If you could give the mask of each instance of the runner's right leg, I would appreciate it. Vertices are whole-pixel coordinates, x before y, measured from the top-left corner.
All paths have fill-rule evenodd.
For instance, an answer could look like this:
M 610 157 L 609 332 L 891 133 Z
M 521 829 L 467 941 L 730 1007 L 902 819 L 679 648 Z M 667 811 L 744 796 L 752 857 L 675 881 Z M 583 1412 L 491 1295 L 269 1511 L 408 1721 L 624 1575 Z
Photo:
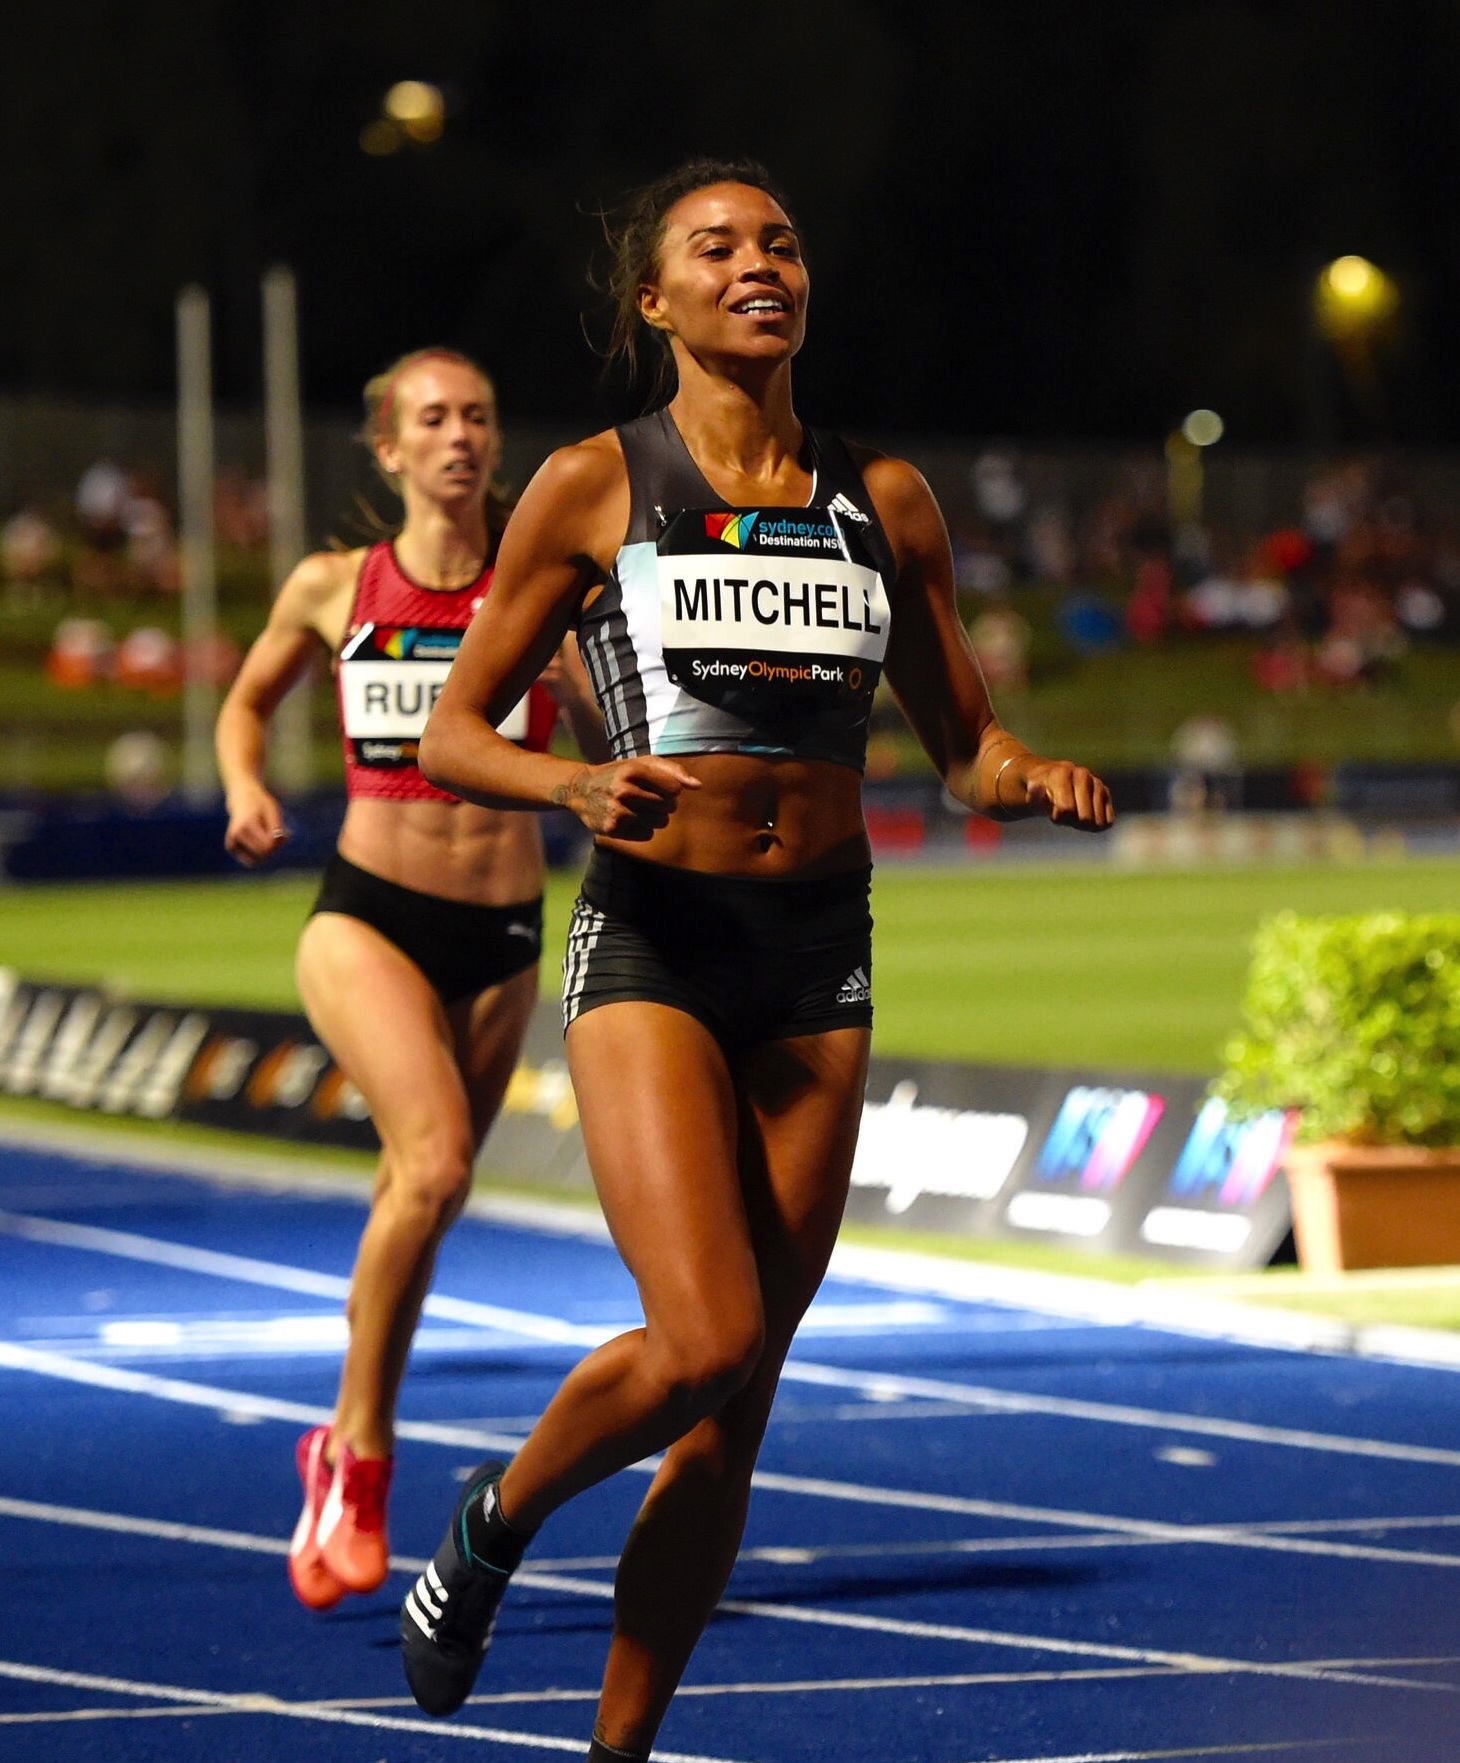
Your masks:
M 311 919 L 300 942 L 298 982 L 311 1021 L 342 1069 L 363 1092 L 385 1149 L 352 1278 L 348 1311 L 350 1330 L 330 1444 L 335 1473 L 316 1530 L 324 1565 L 348 1590 L 373 1591 L 388 1573 L 389 1549 L 385 1518 L 398 1390 L 441 1238 L 466 1199 L 484 1103 L 469 1092 L 463 1060 L 479 1090 L 487 1072 L 500 1100 L 537 987 L 532 968 L 449 1013 L 416 965 L 371 927 L 343 915 L 325 913 Z

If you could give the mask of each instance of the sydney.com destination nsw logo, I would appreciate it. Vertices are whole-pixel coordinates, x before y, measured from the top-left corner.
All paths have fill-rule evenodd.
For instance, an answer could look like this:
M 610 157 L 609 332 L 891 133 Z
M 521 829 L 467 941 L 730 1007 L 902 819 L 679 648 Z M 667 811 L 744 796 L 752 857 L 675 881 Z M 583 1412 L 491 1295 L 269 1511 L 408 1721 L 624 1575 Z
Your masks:
M 836 525 L 831 521 L 772 512 L 752 511 L 748 512 L 705 512 L 704 519 L 706 536 L 737 550 L 744 550 L 754 536 L 760 550 L 774 552 L 814 551 L 824 554 L 842 554 L 842 545 Z
M 705 514 L 705 526 L 707 537 L 720 541 L 738 550 L 743 548 L 753 530 L 758 517 L 758 511 L 738 514 L 726 512 Z

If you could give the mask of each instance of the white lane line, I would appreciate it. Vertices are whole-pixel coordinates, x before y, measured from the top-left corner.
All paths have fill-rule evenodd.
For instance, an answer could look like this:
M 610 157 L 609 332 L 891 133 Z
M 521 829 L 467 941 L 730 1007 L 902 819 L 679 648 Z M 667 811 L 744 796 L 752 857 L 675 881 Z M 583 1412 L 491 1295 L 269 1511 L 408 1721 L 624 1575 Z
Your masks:
M 179 1244 L 134 1233 L 0 1211 L 0 1231 L 28 1240 L 81 1249 L 226 1279 L 344 1302 L 349 1292 L 350 1279 L 305 1268 Z M 469 1322 L 552 1344 L 593 1347 L 621 1329 L 573 1325 L 556 1318 L 487 1304 L 430 1296 L 423 1313 L 449 1320 Z
M 931 1399 L 1008 1414 L 1049 1416 L 1381 1460 L 1460 1468 L 1460 1451 L 1253 1424 L 1198 1415 L 1022 1393 L 943 1380 L 847 1370 L 792 1357 L 783 1368 L 781 1381 L 852 1390 L 875 1399 Z M 344 1299 L 349 1280 L 296 1267 L 195 1248 L 123 1232 L 0 1212 L 0 1231 L 252 1283 Z M 482 1325 L 546 1343 L 590 1349 L 624 1330 L 622 1324 L 577 1325 L 548 1316 L 432 1294 L 423 1306 L 423 1315 Z
M 103 1326 L 95 1337 L 28 1335 L 27 1346 L 99 1363 L 134 1364 L 156 1360 L 172 1363 L 195 1361 L 205 1363 L 313 1355 L 340 1358 L 347 1342 L 348 1328 L 342 1315 L 337 1329 L 292 1332 L 283 1328 L 201 1329 L 197 1335 L 179 1332 L 173 1340 L 163 1338 L 173 1325 L 162 1325 L 154 1338 L 147 1339 L 148 1324 Z M 412 1338 L 412 1353 L 477 1353 L 497 1342 L 515 1341 L 506 1331 L 487 1331 L 478 1326 L 446 1327 L 429 1323 L 421 1325 Z
M 228 1549 L 277 1556 L 287 1556 L 289 1540 L 237 1531 L 0 1496 L 0 1516 Z
M 299 1403 L 92 1362 L 0 1341 L 0 1368 L 23 1371 L 120 1393 L 136 1394 L 217 1411 L 224 1416 L 279 1420 L 309 1426 L 328 1422 L 333 1416 L 330 1408 Z M 421 1422 L 400 1422 L 396 1434 L 418 1441 L 452 1446 L 475 1451 L 492 1450 L 515 1451 L 523 1443 L 521 1436 L 506 1435 L 473 1427 Z
M 923 1299 L 944 1298 L 1094 1326 L 1137 1327 L 1270 1350 L 1366 1358 L 1431 1371 L 1460 1371 L 1460 1335 L 1434 1329 L 1348 1324 L 1336 1318 L 1207 1296 L 1205 1280 L 1185 1290 L 1158 1278 L 1130 1287 L 1078 1275 L 1044 1273 L 950 1256 L 843 1241 L 833 1251 L 830 1272 L 834 1277 L 913 1293 Z M 0 1147 L 23 1146 L 91 1165 L 107 1160 L 131 1174 L 179 1176 L 208 1186 L 334 1198 L 365 1208 L 370 1194 L 366 1165 L 356 1177 L 293 1156 L 282 1143 L 263 1150 L 177 1147 L 115 1131 L 93 1117 L 73 1127 L 7 1120 L 0 1127 Z M 589 1193 L 581 1201 L 539 1200 L 479 1190 L 470 1196 L 465 1210 L 475 1219 L 608 1245 L 608 1230 Z
M 880 1693 L 895 1690 L 1034 1686 L 1139 1679 L 1175 1679 L 1187 1675 L 1174 1667 L 1153 1664 L 1149 1666 L 1095 1667 L 1064 1670 L 991 1672 L 905 1676 L 691 1685 L 681 1684 L 675 1693 L 676 1699 L 694 1697 L 708 1698 L 750 1694 Z M 473 1698 L 479 1702 L 537 1701 L 551 1699 L 598 1700 L 599 1689 L 588 1691 L 525 1692 Z M 1345 1669 L 1361 1667 L 1365 1662 L 1353 1661 Z
M 1369 1518 L 1285 1520 L 1255 1522 L 1244 1527 L 1250 1531 L 1277 1534 L 1368 1532 L 1400 1532 L 1408 1530 L 1451 1529 L 1460 1526 L 1460 1514 L 1380 1516 Z
M 0 1713 L 0 1726 L 34 1727 L 110 1721 L 133 1721 L 176 1718 L 195 1719 L 230 1715 L 235 1711 L 225 1708 L 206 1708 L 192 1704 L 137 1708 L 103 1707 L 46 1712 Z
M 675 1699 L 754 1695 L 833 1693 L 863 1693 L 938 1688 L 999 1687 L 1155 1678 L 1174 1679 L 1184 1675 L 1164 1666 L 1144 1667 L 1100 1667 L 1058 1671 L 995 1672 L 884 1677 L 694 1684 L 682 1684 L 675 1690 Z M 552 1689 L 473 1695 L 472 1706 L 527 1704 L 554 1702 L 597 1702 L 602 1691 L 597 1687 L 578 1690 Z M 329 1701 L 328 1706 L 362 1708 L 399 1706 L 400 1698 L 343 1698 Z
M 1183 1673 L 1271 1677 L 1453 1694 L 1452 1686 L 1392 1678 L 1370 1672 L 1317 1668 L 1303 1662 L 1277 1663 L 1076 1640 L 1009 1631 L 924 1622 L 752 1600 L 726 1599 L 719 1605 L 721 1611 L 769 1620 L 917 1639 L 945 1641 L 1068 1657 L 1110 1660 L 1139 1667 L 1162 1666 Z M 184 1527 L 123 1515 L 4 1499 L 0 1504 L 0 1514 L 86 1528 L 204 1541 L 213 1546 L 240 1547 L 251 1552 L 281 1553 L 280 1544 L 272 1539 L 218 1531 L 199 1531 L 195 1539 Z M 513 1578 L 524 1587 L 611 1603 L 615 1592 L 611 1579 L 591 1579 L 523 1567 Z M 416 1574 L 426 1565 L 424 1558 L 392 1557 L 391 1568 L 405 1574 Z
M 1402 1444 L 1394 1442 L 1259 1425 L 1190 1414 L 1019 1393 L 943 1380 L 855 1371 L 796 1360 L 786 1365 L 782 1379 L 826 1387 L 879 1391 L 896 1398 L 930 1398 L 983 1406 L 1006 1413 L 1050 1415 L 1112 1424 L 1391 1461 L 1460 1467 L 1460 1450 Z
M 1004 1687 L 1155 1678 L 1174 1679 L 1184 1675 L 1165 1666 L 1073 1669 L 1064 1671 L 994 1672 L 884 1677 L 694 1684 L 682 1684 L 675 1690 L 675 1699 L 755 1695 L 838 1693 L 848 1694 L 938 1688 Z M 504 1706 L 520 1704 L 597 1702 L 602 1691 L 597 1687 L 580 1689 L 557 1688 L 472 1695 L 472 1706 Z M 356 1709 L 399 1707 L 402 1698 L 362 1698 L 334 1698 L 320 1705 Z
M 908 1299 L 890 1299 L 881 1301 L 820 1301 L 813 1304 L 801 1326 L 814 1332 L 878 1332 L 890 1328 L 915 1328 L 926 1331 L 939 1329 L 954 1319 L 946 1306 Z
M 871 1401 L 864 1399 L 851 1403 L 837 1403 L 826 1406 L 793 1405 L 783 1401 L 778 1405 L 777 1418 L 783 1423 L 814 1425 L 873 1422 L 979 1419 L 997 1419 L 984 1404 L 956 1404 L 945 1400 L 893 1401 Z
M 1134 1752 L 1128 1751 L 1070 1754 L 1056 1756 L 992 1759 L 989 1763 L 1176 1763 L 1180 1760 L 1205 1758 L 1274 1757 L 1334 1747 L 1351 1742 L 1346 1739 L 1318 1739 L 1214 1746 Z
M 1063 1553 L 1070 1551 L 1184 1545 L 1192 1540 L 1189 1534 L 1179 1530 L 1164 1539 L 1113 1532 L 1084 1531 L 1035 1536 L 1024 1533 L 1011 1536 L 914 1540 L 909 1542 L 817 1545 L 761 1545 L 742 1549 L 737 1559 L 777 1565 L 808 1566 L 827 1561 L 914 1559 L 925 1556 Z M 617 1556 L 590 1556 L 537 1561 L 539 1568 L 561 1571 L 612 1571 L 618 1566 Z M 1356 1520 L 1293 1525 L 1292 1530 L 1312 1532 L 1404 1528 L 1402 1524 Z M 1288 1524 L 1261 1522 L 1231 1527 L 1232 1537 L 1248 1538 L 1287 1534 Z M 1422 1561 L 1420 1553 L 1412 1551 L 1393 1551 L 1399 1561 Z M 1450 1565 L 1452 1557 L 1436 1556 L 1428 1564 Z
M 1323 1660 L 1311 1662 L 1326 1668 L 1330 1666 L 1341 1669 L 1355 1668 L 1374 1669 L 1418 1669 L 1460 1665 L 1460 1656 L 1434 1656 L 1430 1657 L 1409 1657 L 1349 1660 Z
M 1460 1567 L 1460 1556 L 1313 1541 L 1277 1534 L 1257 1533 L 1242 1526 L 1186 1525 L 1130 1519 L 1112 1515 L 1032 1506 L 784 1475 L 757 1469 L 753 1480 L 756 1488 L 897 1508 L 1066 1526 L 1079 1529 L 1122 1534 L 1129 1538 L 1166 1543 L 1244 1548 L 1277 1553 L 1452 1568 Z
M 232 1694 L 51 1669 L 0 1659 L 0 1678 L 100 1693 L 170 1700 L 196 1708 L 247 1715 L 266 1715 L 315 1722 L 393 1731 L 430 1733 L 442 1737 L 582 1755 L 585 1740 L 422 1718 L 397 1717 L 314 1702 L 289 1702 L 264 1693 Z M 662 1763 L 727 1763 L 731 1760 L 684 1753 L 659 1752 Z
M 1073 1640 L 964 1626 L 931 1623 L 726 1598 L 718 1608 L 723 1611 L 774 1620 L 930 1640 L 943 1640 L 1076 1657 L 1101 1658 L 1145 1665 L 1166 1665 L 1177 1671 L 1201 1675 L 1256 1676 L 1453 1693 L 1450 1687 L 1366 1673 L 1320 1671 L 1302 1663 L 1274 1663 Z
M 756 1489 L 923 1513 L 928 1511 L 1113 1534 L 1144 1542 L 1227 1547 L 1274 1553 L 1414 1566 L 1460 1567 L 1460 1556 L 1319 1541 L 1252 1531 L 1241 1526 L 1185 1525 L 1064 1509 L 1057 1509 L 791 1475 L 757 1469 L 752 1480 Z M 279 1419 L 309 1426 L 329 1421 L 327 1409 L 91 1363 L 0 1341 L 0 1366 L 125 1393 L 145 1395 L 214 1410 L 227 1417 Z M 436 1423 L 400 1422 L 397 1436 L 476 1451 L 516 1451 L 522 1438 Z M 660 1462 L 656 1457 L 630 1467 L 633 1473 L 655 1474 Z
M 1081 1532 L 1034 1537 L 1027 1534 L 996 1538 L 927 1540 L 904 1543 L 830 1545 L 822 1546 L 770 1545 L 742 1548 L 736 1560 L 786 1566 L 810 1566 L 826 1561 L 915 1559 L 926 1556 L 1053 1552 L 1153 1546 L 1149 1539 Z M 617 1555 L 536 1560 L 539 1569 L 568 1572 L 585 1571 L 614 1571 L 619 1563 Z
M 819 1547 L 763 1547 L 743 1551 L 740 1559 L 787 1566 L 812 1565 L 825 1560 L 906 1558 L 928 1555 L 1064 1552 L 1073 1549 L 1146 1546 L 1151 1539 L 1118 1534 L 1100 1535 L 1077 1533 L 1072 1535 L 939 1541 L 883 1545 L 838 1545 Z M 118 1517 L 103 1512 L 0 1496 L 0 1516 L 60 1523 L 84 1523 L 87 1527 L 203 1545 L 245 1550 L 277 1556 L 287 1554 L 288 1540 L 235 1531 L 142 1517 Z M 535 1564 L 534 1572 L 559 1574 L 617 1570 L 617 1556 L 541 1560 Z M 392 1557 L 392 1567 L 401 1572 L 419 1572 L 424 1563 L 408 1558 Z M 1191 1541 L 1184 1531 L 1164 1540 L 1172 1545 Z M 1424 1560 L 1419 1556 L 1399 1551 L 1398 1558 L 1404 1562 Z

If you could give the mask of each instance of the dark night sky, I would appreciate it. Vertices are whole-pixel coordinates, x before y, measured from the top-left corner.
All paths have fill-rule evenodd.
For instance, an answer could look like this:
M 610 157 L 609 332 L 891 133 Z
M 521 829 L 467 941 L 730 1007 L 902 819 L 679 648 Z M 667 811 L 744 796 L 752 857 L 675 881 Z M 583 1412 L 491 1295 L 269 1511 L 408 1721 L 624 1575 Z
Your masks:
M 495 370 L 511 413 L 588 426 L 622 411 L 582 337 L 596 205 L 694 151 L 759 155 L 789 188 L 807 237 L 814 287 L 810 341 L 798 367 L 798 402 L 819 420 L 868 430 L 1037 437 L 1151 437 L 1199 402 L 1222 410 L 1234 441 L 1283 444 L 1303 439 L 1308 290 L 1319 265 L 1344 251 L 1368 254 L 1399 278 L 1403 310 L 1365 403 L 1348 395 L 1345 422 L 1398 442 L 1460 442 L 1460 206 L 1460 5 L 1435 0 L 783 0 L 776 6 L 643 0 L 634 7 L 489 0 L 427 10 L 392 0 L 87 0 L 72 8 L 28 6 L 7 24 L 6 101 L 0 112 L 6 269 L 0 280 L 0 389 L 162 400 L 172 392 L 172 298 L 183 281 L 201 279 L 216 298 L 220 394 L 239 403 L 258 396 L 258 274 L 272 261 L 292 262 L 300 277 L 306 393 L 313 403 L 351 402 L 366 375 L 401 350 L 438 339 L 469 348 Z M 405 76 L 443 84 L 452 104 L 441 141 L 372 160 L 357 145 L 387 86 Z

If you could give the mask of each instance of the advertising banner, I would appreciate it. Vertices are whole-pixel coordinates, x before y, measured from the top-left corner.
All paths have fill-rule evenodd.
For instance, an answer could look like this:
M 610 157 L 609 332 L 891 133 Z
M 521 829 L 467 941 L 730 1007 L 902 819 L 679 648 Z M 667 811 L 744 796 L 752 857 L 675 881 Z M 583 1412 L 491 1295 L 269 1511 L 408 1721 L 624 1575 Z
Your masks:
M 873 1056 L 847 1215 L 860 1222 L 966 1237 L 1004 1237 L 1231 1268 L 1267 1265 L 1283 1244 L 1291 1225 L 1281 1167 L 1294 1122 L 1280 1112 L 1234 1122 L 1198 1078 L 914 1061 Z M 0 969 L 0 1093 L 35 1096 L 92 1111 L 178 1120 L 288 1140 L 372 1149 L 379 1143 L 363 1099 L 297 1013 L 146 1003 L 113 997 L 100 988 L 45 984 Z M 480 1162 L 493 1178 L 528 1185 L 588 1187 L 589 1179 L 555 1003 L 543 1001 L 533 1017 L 522 1056 Z
M 1141 1255 L 1234 1268 L 1266 1265 L 1282 1247 L 1290 1227 L 1287 1190 L 1279 1174 L 1294 1122 L 1281 1112 L 1235 1122 L 1196 1078 L 872 1058 L 848 1215 L 866 1223 L 887 1222 L 918 1230 L 1056 1242 L 1114 1254 Z

